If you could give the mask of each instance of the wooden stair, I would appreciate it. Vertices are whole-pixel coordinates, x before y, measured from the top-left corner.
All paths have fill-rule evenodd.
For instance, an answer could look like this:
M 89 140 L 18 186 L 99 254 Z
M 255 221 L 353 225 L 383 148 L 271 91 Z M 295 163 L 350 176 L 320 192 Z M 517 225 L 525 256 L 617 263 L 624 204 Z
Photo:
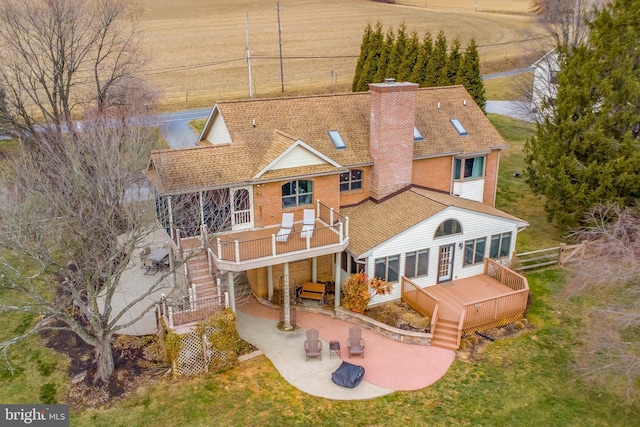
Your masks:
M 438 318 L 435 329 L 432 333 L 432 338 L 431 345 L 437 347 L 453 350 L 458 350 L 458 342 L 459 338 L 458 325 L 459 321 L 454 321 L 441 318 Z
M 213 277 L 209 271 L 209 266 L 205 250 L 202 250 L 192 253 L 186 262 L 188 276 L 190 279 L 190 285 L 195 286 L 196 300 L 201 300 L 219 296 L 218 295 L 218 291 Z

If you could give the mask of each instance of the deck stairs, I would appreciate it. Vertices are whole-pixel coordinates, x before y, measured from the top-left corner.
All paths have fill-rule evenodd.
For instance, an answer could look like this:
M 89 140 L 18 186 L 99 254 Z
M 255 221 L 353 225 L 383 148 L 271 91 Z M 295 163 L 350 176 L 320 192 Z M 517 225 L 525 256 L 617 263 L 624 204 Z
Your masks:
M 458 346 L 460 335 L 458 331 L 458 321 L 449 320 L 442 318 L 438 318 L 436 325 L 432 333 L 432 338 L 431 345 L 437 347 L 448 349 L 456 351 L 459 347 Z
M 186 267 L 190 285 L 195 291 L 196 300 L 202 300 L 218 296 L 218 290 L 213 276 L 209 270 L 209 265 L 206 253 L 204 250 L 199 250 L 191 253 L 191 254 L 186 261 Z

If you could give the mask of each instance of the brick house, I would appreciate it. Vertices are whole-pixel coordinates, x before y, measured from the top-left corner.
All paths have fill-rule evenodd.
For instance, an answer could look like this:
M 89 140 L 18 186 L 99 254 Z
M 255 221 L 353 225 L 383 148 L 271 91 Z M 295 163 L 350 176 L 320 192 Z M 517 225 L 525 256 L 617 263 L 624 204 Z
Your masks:
M 350 273 L 361 270 L 394 283 L 392 295 L 373 298 L 372 303 L 401 298 L 403 276 L 422 288 L 484 274 L 485 259 L 509 259 L 515 248 L 517 232 L 529 224 L 494 207 L 500 154 L 507 145 L 463 86 L 420 88 L 415 84 L 390 81 L 370 85 L 370 92 L 221 102 L 214 105 L 196 148 L 153 151 L 147 173 L 157 193 L 158 218 L 174 241 L 181 247 L 199 246 L 202 241 L 207 249 L 210 271 L 229 292 L 232 307 L 234 278 L 242 271 L 256 297 L 270 298 L 279 291 L 288 305 L 292 289 L 305 282 L 334 282 L 339 285 Z M 293 213 L 294 228 L 284 241 L 277 236 L 286 213 Z M 310 235 L 301 231 L 304 210 L 314 210 L 314 230 Z M 336 292 L 335 307 L 340 306 L 340 294 Z

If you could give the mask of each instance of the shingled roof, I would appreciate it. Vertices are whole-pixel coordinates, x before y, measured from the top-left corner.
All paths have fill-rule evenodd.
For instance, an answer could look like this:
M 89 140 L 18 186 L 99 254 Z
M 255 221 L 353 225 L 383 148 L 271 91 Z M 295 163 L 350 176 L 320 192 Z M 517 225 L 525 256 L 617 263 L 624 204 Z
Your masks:
M 340 214 L 349 217 L 349 251 L 357 257 L 362 255 L 401 233 L 408 230 L 438 213 L 450 207 L 455 207 L 501 218 L 514 222 L 520 227 L 528 226 L 527 222 L 512 215 L 478 202 L 416 187 L 413 187 L 379 203 L 370 200 L 356 206 L 342 209 Z
M 233 139 L 227 143 L 180 149 L 153 151 L 148 174 L 161 194 L 188 192 L 239 184 L 263 182 L 270 179 L 285 179 L 306 174 L 339 173 L 345 168 L 372 164 L 369 150 L 370 92 L 221 102 L 215 105 Z M 462 86 L 419 89 L 416 93 L 416 126 L 425 139 L 415 143 L 414 158 L 456 154 L 486 153 L 492 149 L 506 147 L 505 142 Z M 344 168 L 338 168 L 328 164 L 324 167 L 312 166 L 279 170 L 275 173 L 268 172 L 256 178 L 257 173 L 298 139 Z M 339 130 L 346 145 L 346 149 L 336 149 L 328 134 L 328 130 Z M 468 135 L 460 136 L 451 123 L 450 119 L 458 119 L 468 131 Z M 202 135 L 207 133 L 213 124 L 211 119 Z

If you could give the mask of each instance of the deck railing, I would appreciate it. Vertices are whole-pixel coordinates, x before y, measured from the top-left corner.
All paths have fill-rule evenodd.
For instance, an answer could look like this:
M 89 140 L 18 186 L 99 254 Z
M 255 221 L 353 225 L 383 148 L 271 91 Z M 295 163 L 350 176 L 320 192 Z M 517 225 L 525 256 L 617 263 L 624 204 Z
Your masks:
M 342 216 L 331 207 L 322 204 L 318 199 L 316 212 L 318 219 L 329 225 L 334 227 L 341 223 L 347 223 L 347 217 Z
M 500 296 L 474 301 L 469 303 L 463 304 L 463 311 L 465 315 L 464 321 L 461 321 L 461 330 L 464 330 L 491 323 L 497 320 L 509 318 L 524 313 L 527 304 L 529 289 L 523 289 L 515 291 Z
M 431 330 L 433 331 L 437 323 L 437 315 L 438 313 L 440 300 L 436 297 L 431 295 L 425 288 L 421 288 L 410 280 L 403 276 L 401 279 L 401 299 L 417 311 L 425 316 L 431 317 Z
M 494 279 L 507 286 L 515 291 L 526 289 L 528 292 L 528 284 L 527 279 L 523 276 L 497 262 L 489 258 L 485 258 L 484 274 Z
M 277 241 L 277 234 L 278 228 L 273 228 L 274 232 L 271 236 L 246 240 L 229 239 L 218 236 L 210 247 L 217 259 L 239 263 L 245 261 L 268 257 L 273 257 L 293 252 L 309 250 L 319 247 L 343 243 L 346 238 L 346 223 L 340 222 L 333 226 L 316 227 L 310 236 L 307 232 L 305 238 L 301 232 L 291 232 L 285 242 Z
M 196 301 L 192 295 L 184 297 L 182 302 L 178 303 L 171 303 L 163 299 L 156 307 L 156 315 L 158 318 L 162 317 L 165 321 L 168 327 L 173 328 L 202 320 L 228 307 L 228 298 L 225 294 Z

